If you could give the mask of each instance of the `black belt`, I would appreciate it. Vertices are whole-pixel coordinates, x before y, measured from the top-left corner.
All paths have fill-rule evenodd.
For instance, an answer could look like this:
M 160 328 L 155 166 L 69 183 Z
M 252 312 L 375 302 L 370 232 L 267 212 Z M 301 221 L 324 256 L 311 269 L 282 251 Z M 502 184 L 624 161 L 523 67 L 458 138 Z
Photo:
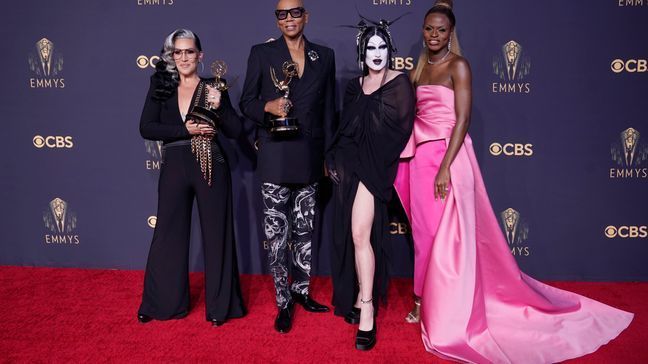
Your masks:
M 211 144 L 212 154 L 213 160 L 219 163 L 223 163 L 225 161 L 218 143 L 212 141 Z M 185 140 L 180 140 L 163 144 L 162 149 L 163 154 L 166 148 L 172 148 L 176 147 L 187 146 L 191 147 L 191 139 L 183 139 Z

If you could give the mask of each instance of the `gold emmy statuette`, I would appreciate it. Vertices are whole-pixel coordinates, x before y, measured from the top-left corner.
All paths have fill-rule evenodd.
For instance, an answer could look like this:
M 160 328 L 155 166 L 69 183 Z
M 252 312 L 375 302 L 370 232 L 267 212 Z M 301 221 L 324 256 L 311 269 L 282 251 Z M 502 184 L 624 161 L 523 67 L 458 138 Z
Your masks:
M 226 74 L 227 70 L 227 66 L 225 62 L 221 60 L 215 60 L 211 65 L 211 71 L 216 80 L 214 84 L 210 85 L 222 92 L 228 89 L 229 87 L 226 82 L 221 79 Z
M 290 60 L 283 63 L 282 67 L 282 71 L 284 75 L 284 80 L 278 80 L 274 68 L 270 67 L 270 72 L 272 80 L 278 92 L 282 94 L 282 97 L 288 101 L 285 108 L 286 114 L 289 114 L 292 107 L 289 98 L 290 91 L 289 86 L 290 83 L 293 78 L 298 76 L 298 66 L 295 62 Z M 275 134 L 280 135 L 288 135 L 296 132 L 298 129 L 297 117 L 286 116 L 284 117 L 274 117 L 270 118 L 270 131 Z

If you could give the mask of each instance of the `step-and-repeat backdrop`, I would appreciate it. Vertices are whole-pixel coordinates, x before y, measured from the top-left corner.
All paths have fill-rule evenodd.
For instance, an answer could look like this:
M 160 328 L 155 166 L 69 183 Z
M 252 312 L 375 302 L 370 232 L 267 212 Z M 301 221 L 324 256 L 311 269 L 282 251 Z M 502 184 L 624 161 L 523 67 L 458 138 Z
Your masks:
M 472 67 L 474 100 L 471 133 L 493 205 L 513 254 L 525 272 L 542 279 L 648 280 L 648 106 L 648 32 L 648 0 L 549 1 L 511 0 L 490 1 L 458 0 L 455 4 L 461 46 Z M 4 41 L 2 60 L 2 127 L 0 192 L 4 206 L 0 220 L 0 265 L 143 269 L 156 220 L 157 186 L 160 164 L 160 143 L 142 140 L 138 131 L 139 117 L 151 75 L 165 36 L 178 27 L 193 29 L 202 39 L 206 64 L 218 59 L 227 62 L 233 102 L 238 103 L 250 46 L 279 36 L 273 12 L 274 0 L 203 1 L 192 0 L 34 1 L 3 3 L 0 26 Z M 305 3 L 311 17 L 305 32 L 309 40 L 331 47 L 336 51 L 338 100 L 348 81 L 358 73 L 355 61 L 355 30 L 339 26 L 358 23 L 357 11 L 370 18 L 392 19 L 409 12 L 391 28 L 398 51 L 395 65 L 404 71 L 412 68 L 422 47 L 421 28 L 424 14 L 433 2 L 416 0 L 312 0 Z M 252 125 L 246 124 L 247 138 L 225 142 L 232 170 L 240 268 L 246 274 L 266 271 L 264 234 L 261 228 L 260 184 L 254 173 L 255 154 L 249 143 Z M 394 275 L 409 276 L 412 270 L 412 245 L 407 224 L 396 204 L 390 228 L 395 255 L 391 263 Z M 328 274 L 332 208 L 328 202 L 332 187 L 324 183 L 313 267 L 318 274 Z M 192 224 L 192 270 L 203 269 L 198 222 Z

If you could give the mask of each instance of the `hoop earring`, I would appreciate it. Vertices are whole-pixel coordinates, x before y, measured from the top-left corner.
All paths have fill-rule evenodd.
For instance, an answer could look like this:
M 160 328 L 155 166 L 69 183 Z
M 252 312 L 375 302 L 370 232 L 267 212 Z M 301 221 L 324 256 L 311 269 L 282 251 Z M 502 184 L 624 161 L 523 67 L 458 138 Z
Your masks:
M 204 68 L 205 68 L 203 63 L 201 62 L 203 61 L 199 61 L 199 64 L 201 67 L 200 73 L 203 73 L 204 72 Z
M 422 43 L 422 45 L 424 49 L 428 47 L 427 46 L 425 40 L 423 40 Z
M 448 51 L 451 51 L 451 44 L 452 42 L 451 37 L 448 42 L 448 47 L 447 45 Z

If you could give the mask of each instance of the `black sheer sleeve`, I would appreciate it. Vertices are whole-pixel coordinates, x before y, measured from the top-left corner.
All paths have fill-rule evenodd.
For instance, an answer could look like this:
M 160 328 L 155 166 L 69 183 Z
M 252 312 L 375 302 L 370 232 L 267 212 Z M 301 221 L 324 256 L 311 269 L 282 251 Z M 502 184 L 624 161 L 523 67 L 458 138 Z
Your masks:
M 384 107 L 385 120 L 388 125 L 394 128 L 394 132 L 407 134 L 408 138 L 412 130 L 415 111 L 415 97 L 413 88 L 406 75 L 404 74 L 398 76 L 393 80 L 391 85 L 386 86 L 382 94 L 382 99 Z
M 348 82 L 343 99 L 342 115 L 335 133 L 331 140 L 327 150 L 327 160 L 332 160 L 333 156 L 335 153 L 335 147 L 341 133 L 345 128 L 349 121 L 349 115 L 356 116 L 349 111 L 351 104 L 358 100 L 359 93 L 361 90 L 359 83 L 359 78 L 356 77 Z

